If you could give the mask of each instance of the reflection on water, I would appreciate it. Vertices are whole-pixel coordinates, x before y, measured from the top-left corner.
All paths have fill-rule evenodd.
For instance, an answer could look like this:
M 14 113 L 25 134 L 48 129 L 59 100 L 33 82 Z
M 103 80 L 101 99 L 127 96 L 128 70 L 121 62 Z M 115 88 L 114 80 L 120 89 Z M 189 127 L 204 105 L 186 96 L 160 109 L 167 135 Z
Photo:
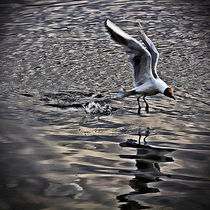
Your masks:
M 130 139 L 125 142 L 121 143 L 121 147 L 130 147 L 136 149 L 136 155 L 120 155 L 121 158 L 134 159 L 136 163 L 135 177 L 130 180 L 129 183 L 130 187 L 134 190 L 131 192 L 117 196 L 120 203 L 126 203 L 119 206 L 121 210 L 128 209 L 146 209 L 151 207 L 141 204 L 141 199 L 137 199 L 133 198 L 133 195 L 138 195 L 150 193 L 157 193 L 161 191 L 157 188 L 151 187 L 150 188 L 149 183 L 162 181 L 161 178 L 163 176 L 167 176 L 167 174 L 162 173 L 159 164 L 161 162 L 172 162 L 173 158 L 165 156 L 167 154 L 174 151 L 173 149 L 154 147 L 147 145 L 145 140 L 149 135 L 149 128 L 144 132 L 139 132 L 139 144 L 134 140 Z M 141 137 L 144 133 L 144 145 L 140 144 Z
M 209 209 L 210 182 L 209 153 L 210 148 L 209 135 L 209 50 L 210 6 L 208 1 L 129 1 L 125 0 L 103 1 L 61 1 L 53 0 L 39 1 L 29 0 L 15 1 L 11 0 L 0 4 L 0 126 L 0 209 L 13 210 L 68 209 L 140 209 L 144 208 L 159 209 Z M 138 23 L 140 19 L 144 29 L 160 51 L 160 57 L 157 70 L 162 79 L 175 88 L 176 101 L 171 101 L 161 96 L 148 97 L 151 108 L 150 113 L 142 112 L 141 117 L 136 114 L 136 99 L 131 97 L 121 100 L 116 99 L 116 93 L 123 88 L 128 89 L 132 88 L 132 75 L 124 50 L 112 41 L 106 31 L 103 23 L 107 17 L 138 39 Z

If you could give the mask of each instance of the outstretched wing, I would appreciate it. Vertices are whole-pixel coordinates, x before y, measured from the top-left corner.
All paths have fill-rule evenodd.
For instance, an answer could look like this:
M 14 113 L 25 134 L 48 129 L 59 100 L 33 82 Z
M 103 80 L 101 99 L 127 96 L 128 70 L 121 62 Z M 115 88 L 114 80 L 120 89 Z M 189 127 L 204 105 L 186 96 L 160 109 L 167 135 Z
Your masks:
M 147 49 L 150 53 L 152 57 L 152 73 L 155 78 L 159 77 L 158 76 L 156 69 L 157 64 L 158 62 L 159 54 L 155 46 L 152 41 L 148 38 L 143 30 L 143 29 L 140 23 L 139 22 L 139 26 L 140 36 L 142 40 L 147 48 Z
M 153 77 L 151 69 L 151 56 L 148 50 L 139 42 L 123 31 L 117 26 L 108 19 L 105 22 L 105 26 L 113 39 L 118 43 L 124 46 L 127 54 L 128 54 L 129 60 L 131 63 L 133 67 L 134 73 L 134 87 L 144 84 L 145 82 Z

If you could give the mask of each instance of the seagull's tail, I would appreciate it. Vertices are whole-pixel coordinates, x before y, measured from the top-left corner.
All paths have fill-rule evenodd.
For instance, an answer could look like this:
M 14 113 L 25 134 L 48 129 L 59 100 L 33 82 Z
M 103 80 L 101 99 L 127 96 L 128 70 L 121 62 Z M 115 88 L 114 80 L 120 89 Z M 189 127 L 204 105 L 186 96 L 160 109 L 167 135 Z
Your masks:
M 122 98 L 132 95 L 136 94 L 135 90 L 130 90 L 132 91 L 120 91 L 117 95 L 118 98 Z

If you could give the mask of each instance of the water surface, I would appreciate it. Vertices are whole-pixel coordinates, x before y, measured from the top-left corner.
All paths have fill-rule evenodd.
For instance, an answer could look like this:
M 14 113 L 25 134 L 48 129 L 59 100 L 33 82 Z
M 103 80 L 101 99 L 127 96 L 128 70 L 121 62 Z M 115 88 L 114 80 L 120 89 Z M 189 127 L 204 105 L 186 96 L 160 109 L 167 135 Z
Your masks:
M 193 209 L 208 209 L 210 192 L 209 141 L 209 52 L 210 4 L 206 1 L 119 1 L 57 1 L 53 0 L 41 1 L 24 0 L 1 3 L 0 24 L 0 85 L 1 90 L 0 113 L 0 125 L 1 129 L 0 142 L 0 193 L 0 209 L 63 209 Z M 111 40 L 103 25 L 105 18 L 109 18 L 139 40 L 137 22 L 140 20 L 146 33 L 154 42 L 160 53 L 158 72 L 161 78 L 174 88 L 177 101 L 173 101 L 162 96 L 154 96 L 147 99 L 151 107 L 148 115 L 143 108 L 140 118 L 137 114 L 137 103 L 134 97 L 118 100 L 115 95 L 121 88 L 132 89 L 132 73 L 123 49 Z M 90 114 L 85 108 L 94 103 L 104 108 L 101 112 Z M 138 145 L 139 134 L 141 134 L 141 141 Z

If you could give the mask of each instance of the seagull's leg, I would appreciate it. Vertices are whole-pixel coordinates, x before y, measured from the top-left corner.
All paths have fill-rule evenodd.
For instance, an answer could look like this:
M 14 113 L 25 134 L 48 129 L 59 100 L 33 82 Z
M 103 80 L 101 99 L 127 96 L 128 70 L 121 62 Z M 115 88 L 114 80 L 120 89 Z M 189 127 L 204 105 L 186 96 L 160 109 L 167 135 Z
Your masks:
M 138 115 L 140 115 L 141 109 L 140 100 L 139 102 L 140 97 L 141 96 L 137 97 L 138 107 Z
M 143 99 L 146 104 L 145 112 L 146 111 L 148 114 L 149 110 L 149 106 L 146 100 L 146 96 L 144 95 Z
M 139 136 L 139 138 L 138 141 L 140 145 L 141 135 L 140 130 L 138 134 Z
M 147 144 L 146 139 L 148 136 L 149 135 L 146 135 L 143 140 L 145 145 Z

